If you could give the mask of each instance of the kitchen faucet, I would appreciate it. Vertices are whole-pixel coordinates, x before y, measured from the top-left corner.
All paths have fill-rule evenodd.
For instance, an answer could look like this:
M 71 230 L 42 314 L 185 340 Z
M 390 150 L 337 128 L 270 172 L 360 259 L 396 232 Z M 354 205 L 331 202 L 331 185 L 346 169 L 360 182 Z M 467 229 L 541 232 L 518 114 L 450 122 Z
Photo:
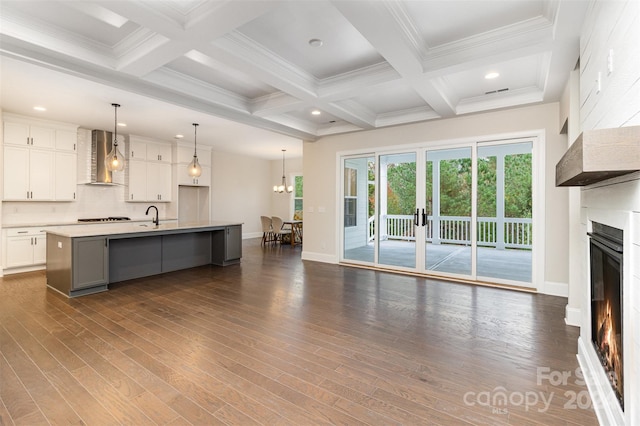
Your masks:
M 147 208 L 145 215 L 148 215 L 151 208 L 154 208 L 155 210 L 155 219 L 154 217 L 152 221 L 157 227 L 159 224 L 158 210 L 156 206 L 152 205 Z

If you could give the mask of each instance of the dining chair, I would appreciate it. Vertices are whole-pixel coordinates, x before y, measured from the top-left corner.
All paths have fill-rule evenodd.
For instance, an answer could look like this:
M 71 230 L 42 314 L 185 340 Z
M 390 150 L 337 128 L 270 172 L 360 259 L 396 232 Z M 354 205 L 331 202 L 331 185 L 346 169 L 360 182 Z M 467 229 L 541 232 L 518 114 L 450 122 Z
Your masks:
M 282 243 L 285 235 L 290 235 L 291 230 L 284 227 L 283 221 L 280 217 L 274 216 L 272 218 L 272 230 L 276 241 L 280 241 Z
M 276 240 L 273 232 L 272 223 L 272 219 L 267 216 L 260 216 L 263 234 L 262 238 L 261 245 L 265 245 L 268 242 L 273 242 Z

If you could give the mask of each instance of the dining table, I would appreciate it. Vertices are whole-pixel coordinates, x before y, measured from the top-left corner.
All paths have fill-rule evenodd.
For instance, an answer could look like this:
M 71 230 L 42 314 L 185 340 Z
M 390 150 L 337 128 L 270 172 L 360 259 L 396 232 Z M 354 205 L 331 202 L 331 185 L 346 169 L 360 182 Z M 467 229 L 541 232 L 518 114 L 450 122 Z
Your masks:
M 282 225 L 289 225 L 291 233 L 290 240 L 291 246 L 295 246 L 297 244 L 302 244 L 302 228 L 303 220 L 284 220 Z

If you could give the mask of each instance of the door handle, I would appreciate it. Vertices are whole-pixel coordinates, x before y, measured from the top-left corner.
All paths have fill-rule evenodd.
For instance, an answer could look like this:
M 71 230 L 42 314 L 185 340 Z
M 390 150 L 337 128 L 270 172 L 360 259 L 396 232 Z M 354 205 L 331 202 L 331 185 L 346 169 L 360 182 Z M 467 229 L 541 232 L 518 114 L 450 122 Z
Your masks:
M 415 226 L 419 226 L 418 218 L 419 216 L 419 210 L 420 209 L 416 208 L 416 212 L 414 214 L 414 224 Z
M 426 226 L 427 220 L 427 215 L 424 207 L 422 210 L 422 222 L 421 226 Z

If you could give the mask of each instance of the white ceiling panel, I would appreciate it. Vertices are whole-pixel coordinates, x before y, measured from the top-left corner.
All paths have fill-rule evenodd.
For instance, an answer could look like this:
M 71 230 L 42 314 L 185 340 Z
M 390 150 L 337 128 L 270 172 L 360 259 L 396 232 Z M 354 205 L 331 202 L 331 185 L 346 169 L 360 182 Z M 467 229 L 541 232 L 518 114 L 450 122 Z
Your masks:
M 502 93 L 506 88 L 511 91 L 524 88 L 535 87 L 542 91 L 543 87 L 539 87 L 540 76 L 546 74 L 548 63 L 544 54 L 538 54 L 515 59 L 477 68 L 465 70 L 460 72 L 444 76 L 443 79 L 451 89 L 457 99 L 461 99 L 480 96 L 497 92 Z M 498 77 L 491 79 L 484 78 L 487 74 L 492 72 L 500 73 Z
M 254 144 L 256 156 L 265 147 L 274 148 L 274 157 L 292 141 L 316 140 L 326 135 L 436 119 L 534 103 L 559 101 L 570 72 L 579 58 L 579 35 L 588 0 L 316 0 L 294 1 L 272 0 L 91 0 L 0 0 L 0 57 L 3 61 L 2 110 L 26 113 L 39 98 L 49 106 L 47 114 L 88 127 L 97 126 L 104 106 L 116 101 L 123 104 L 122 114 L 131 113 L 131 130 L 166 139 L 197 120 L 217 130 L 207 138 L 218 148 L 231 150 Z M 499 71 L 499 79 L 484 80 L 487 71 Z M 310 46 L 310 39 L 322 40 L 322 46 Z M 320 116 L 309 115 L 314 108 L 323 112 Z M 109 89 L 123 101 L 108 96 Z
M 409 16 L 418 19 L 414 19 L 417 30 L 430 49 L 443 45 L 459 41 L 529 20 L 543 15 L 544 2 L 532 0 L 499 0 L 495 1 L 479 0 L 430 0 L 428 1 L 411 1 L 403 2 Z
M 323 79 L 385 61 L 368 42 L 335 8 L 329 1 L 315 1 L 299 1 L 287 2 L 270 12 L 239 28 L 238 31 L 286 61 L 313 75 L 316 79 Z M 322 46 L 314 47 L 308 43 L 313 39 L 322 40 Z
M 404 110 L 427 106 L 425 100 L 417 94 L 413 87 L 406 85 L 397 85 L 380 88 L 374 92 L 366 93 L 354 99 L 357 102 L 371 110 L 377 114 L 384 114 L 400 110 Z

